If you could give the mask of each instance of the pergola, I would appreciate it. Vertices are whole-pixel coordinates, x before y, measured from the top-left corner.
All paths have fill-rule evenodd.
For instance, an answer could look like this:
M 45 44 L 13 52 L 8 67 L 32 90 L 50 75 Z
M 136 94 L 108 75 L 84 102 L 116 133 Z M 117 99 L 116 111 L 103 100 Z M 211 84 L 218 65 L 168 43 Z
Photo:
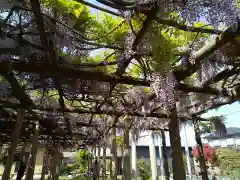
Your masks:
M 105 48 L 113 49 L 123 53 L 128 50 L 123 46 L 98 44 L 86 38 L 82 34 L 71 27 L 68 23 L 58 19 L 56 13 L 49 12 L 41 6 L 39 0 L 31 0 L 31 4 L 12 4 L 8 10 L 8 14 L 1 25 L 0 31 L 2 43 L 0 47 L 0 73 L 1 77 L 0 114 L 0 144 L 11 142 L 15 137 L 24 142 L 32 141 L 37 124 L 39 124 L 38 134 L 35 140 L 48 143 L 53 142 L 58 143 L 65 147 L 70 147 L 76 142 L 88 145 L 101 141 L 113 127 L 123 129 L 128 126 L 118 119 L 125 116 L 141 119 L 145 119 L 145 129 L 151 130 L 168 129 L 172 135 L 179 133 L 175 128 L 179 127 L 178 120 L 194 119 L 205 120 L 199 117 L 202 113 L 226 104 L 231 104 L 240 98 L 239 80 L 238 76 L 240 72 L 238 56 L 239 43 L 238 38 L 240 34 L 239 27 L 235 29 L 231 27 L 224 31 L 184 25 L 169 19 L 162 19 L 156 16 L 160 4 L 143 3 L 133 4 L 128 9 L 126 4 L 121 5 L 114 1 L 98 0 L 103 4 L 120 11 L 119 6 L 122 12 L 140 12 L 147 15 L 141 28 L 136 34 L 131 46 L 132 51 L 128 58 L 121 61 L 116 60 L 106 63 L 106 59 L 99 63 L 83 63 L 75 65 L 68 63 L 66 57 L 59 55 L 59 48 L 66 45 L 60 43 L 60 39 L 68 36 L 73 37 L 71 45 L 80 51 L 80 56 L 85 56 L 90 49 Z M 184 69 L 176 70 L 173 73 L 177 83 L 175 87 L 176 94 L 182 94 L 177 99 L 176 113 L 166 114 L 157 100 L 155 94 L 151 94 L 147 97 L 151 105 L 151 111 L 147 115 L 142 112 L 143 101 L 140 96 L 140 104 L 127 100 L 131 98 L 125 88 L 151 87 L 150 73 L 146 78 L 134 78 L 125 72 L 130 63 L 138 57 L 151 56 L 151 52 L 140 52 L 138 49 L 152 23 L 158 23 L 191 32 L 217 34 L 215 38 L 200 49 L 194 55 L 194 62 L 188 62 Z M 206 79 L 200 83 L 183 81 L 195 73 L 205 71 L 203 63 L 217 63 L 223 66 Z M 125 19 L 124 14 L 102 8 L 82 0 L 81 3 Z M 106 66 L 114 66 L 119 69 L 110 74 L 97 69 Z M 181 58 L 189 57 L 188 51 L 175 55 Z M 170 125 L 158 123 L 161 119 L 170 119 Z M 24 122 L 17 122 L 18 116 L 24 116 Z M 202 97 L 201 100 L 188 98 L 188 97 Z M 183 98 L 188 99 L 187 104 L 182 102 Z M 27 22 L 22 19 L 28 17 Z M 14 19 L 17 23 L 11 23 Z M 49 94 L 50 91 L 57 94 Z M 22 15 L 18 15 L 20 11 Z

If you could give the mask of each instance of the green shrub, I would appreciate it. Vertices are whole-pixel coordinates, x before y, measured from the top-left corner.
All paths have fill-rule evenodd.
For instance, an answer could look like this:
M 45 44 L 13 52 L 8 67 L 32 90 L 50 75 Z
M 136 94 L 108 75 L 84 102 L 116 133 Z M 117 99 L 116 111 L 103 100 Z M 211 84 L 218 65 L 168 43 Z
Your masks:
M 220 149 L 216 151 L 216 157 L 214 159 L 214 165 L 220 168 L 222 175 L 236 174 L 237 170 L 240 170 L 240 152 L 235 150 L 236 149 Z
M 89 150 L 81 150 L 79 151 L 78 151 L 76 156 L 75 159 L 75 164 L 79 165 L 80 169 L 80 173 L 85 173 L 87 168 L 88 160 L 89 155 L 90 155 L 88 151 Z
M 60 175 L 61 176 L 68 175 L 72 174 L 70 173 L 79 168 L 79 165 L 73 164 L 66 164 L 62 166 L 62 169 L 61 167 L 59 173 Z
M 71 179 L 72 180 L 91 180 L 91 177 L 87 177 L 83 175 L 78 175 L 80 176 L 77 176 Z
M 183 159 L 185 170 L 187 167 L 187 158 L 185 154 L 183 152 Z
M 147 161 L 143 158 L 142 158 L 140 159 L 139 159 L 137 164 L 140 174 L 140 179 L 143 180 L 149 180 L 151 176 L 151 171 L 150 164 L 146 162 Z
M 239 180 L 240 178 L 240 169 L 236 169 L 229 174 L 229 178 L 232 180 Z

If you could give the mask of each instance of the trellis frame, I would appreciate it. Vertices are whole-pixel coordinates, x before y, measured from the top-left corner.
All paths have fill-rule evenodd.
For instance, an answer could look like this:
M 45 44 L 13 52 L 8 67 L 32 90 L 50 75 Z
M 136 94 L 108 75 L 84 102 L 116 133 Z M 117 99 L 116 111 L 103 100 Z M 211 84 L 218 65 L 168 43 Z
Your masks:
M 68 132 L 68 136 L 72 136 L 73 134 L 71 125 L 68 119 L 63 116 L 67 113 L 92 114 L 104 114 L 112 116 L 132 116 L 145 117 L 140 111 L 124 113 L 118 110 L 101 110 L 101 108 L 97 107 L 93 110 L 77 109 L 79 108 L 71 109 L 67 107 L 64 101 L 64 93 L 61 84 L 62 74 L 64 74 L 64 78 L 69 77 L 74 77 L 86 80 L 92 80 L 100 82 L 106 82 L 110 84 L 110 90 L 108 95 L 102 99 L 105 101 L 111 99 L 114 88 L 119 84 L 126 84 L 136 86 L 149 86 L 150 82 L 123 75 L 129 64 L 135 56 L 131 56 L 131 58 L 124 61 L 121 69 L 112 76 L 97 72 L 77 70 L 58 65 L 56 60 L 59 58 L 56 54 L 54 44 L 49 43 L 46 37 L 47 37 L 43 15 L 41 11 L 39 0 L 31 0 L 32 4 L 32 8 L 14 7 L 33 12 L 39 33 L 42 46 L 38 46 L 44 53 L 47 61 L 39 63 L 27 62 L 2 61 L 0 67 L 0 74 L 10 83 L 13 96 L 20 102 L 18 103 L 0 101 L 1 108 L 8 108 L 17 109 L 22 108 L 26 109 L 31 116 L 30 119 L 34 119 L 38 121 L 44 126 L 49 126 L 42 118 L 35 110 L 44 111 L 51 111 L 53 107 L 45 107 L 35 104 L 20 84 L 14 75 L 13 71 L 33 73 L 43 75 L 44 75 L 53 79 L 57 87 L 56 89 L 59 95 L 59 107 L 57 111 L 66 121 Z M 183 30 L 194 32 L 199 32 L 215 34 L 219 34 L 219 36 L 213 41 L 199 50 L 196 54 L 195 59 L 195 63 L 189 66 L 184 70 L 178 70 L 174 72 L 175 77 L 179 84 L 176 89 L 187 93 L 192 92 L 209 94 L 213 95 L 217 98 L 224 98 L 225 102 L 216 102 L 212 99 L 213 104 L 204 106 L 203 110 L 192 113 L 186 117 L 180 116 L 183 119 L 198 116 L 210 109 L 218 107 L 222 105 L 232 103 L 238 100 L 235 92 L 231 93 L 223 89 L 216 89 L 211 87 L 212 84 L 223 80 L 227 81 L 231 77 L 240 73 L 239 67 L 231 69 L 227 69 L 219 73 L 200 87 L 195 87 L 182 83 L 182 80 L 188 77 L 199 69 L 202 61 L 207 58 L 217 50 L 236 39 L 240 34 L 238 30 L 230 28 L 223 32 L 219 30 L 189 27 L 170 20 L 160 19 L 156 17 L 158 6 L 156 5 L 152 9 L 144 10 L 143 13 L 147 16 L 140 31 L 137 33 L 136 38 L 132 46 L 132 49 L 136 49 L 144 35 L 153 21 L 157 21 L 158 23 L 171 26 Z M 167 114 L 157 113 L 156 111 L 149 114 L 148 117 L 167 118 Z M 80 127 L 93 127 L 98 128 L 98 125 L 91 123 L 84 123 L 78 122 Z M 80 1 L 84 4 L 112 13 L 111 11 L 105 10 L 89 3 Z M 101 64 L 84 64 L 84 66 L 95 67 L 101 66 Z M 148 97 L 150 101 L 154 101 L 154 95 Z M 7 38 L 14 38 L 11 34 L 7 34 Z M 111 126 L 118 127 L 117 122 Z M 119 13 L 113 13 L 116 15 L 121 16 Z M 139 5 L 146 7 L 149 5 Z M 47 132 L 52 135 L 50 130 Z M 9 121 L 9 130 L 11 126 Z M 24 43 L 30 45 L 26 42 L 22 42 Z M 200 104 L 196 104 L 195 107 L 199 105 Z M 112 106 L 106 105 L 110 108 Z M 151 130 L 153 127 L 149 127 Z

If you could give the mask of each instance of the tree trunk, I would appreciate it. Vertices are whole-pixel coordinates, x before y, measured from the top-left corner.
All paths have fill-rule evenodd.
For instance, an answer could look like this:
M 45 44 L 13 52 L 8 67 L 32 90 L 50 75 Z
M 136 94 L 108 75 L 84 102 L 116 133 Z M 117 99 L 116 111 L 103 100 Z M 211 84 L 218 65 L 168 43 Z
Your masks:
M 194 119 L 193 124 L 194 124 L 195 136 L 198 148 L 199 156 L 200 169 L 202 178 L 202 180 L 207 180 L 209 179 L 208 176 L 207 168 L 205 162 L 204 156 L 203 147 L 201 139 L 200 129 L 199 128 L 199 124 L 197 119 Z
M 16 151 L 17 146 L 18 142 L 18 137 L 19 139 L 20 132 L 22 125 L 24 119 L 25 111 L 24 109 L 19 109 L 19 114 L 15 125 L 13 134 L 12 135 L 12 141 L 10 146 L 8 150 L 8 154 L 6 163 L 5 168 L 3 173 L 2 178 L 1 180 L 8 180 L 10 179 L 10 175 L 13 162 L 14 158 L 14 154 Z
M 172 155 L 171 153 L 172 159 L 173 175 L 173 179 L 176 180 L 180 179 L 182 180 L 186 180 L 186 174 L 184 166 L 183 158 L 183 154 L 181 146 L 180 134 L 179 125 L 179 121 L 178 119 L 176 105 L 172 110 L 170 115 L 169 132 L 171 146 L 172 150 Z
M 186 129 L 186 125 L 188 124 L 184 123 L 186 124 L 181 124 L 183 125 L 184 135 L 185 152 L 186 156 L 187 164 L 187 168 L 190 180 L 192 179 L 191 164 L 191 162 L 189 150 L 188 143 Z
M 59 172 L 60 164 L 61 163 L 57 162 L 56 169 L 56 180 L 59 180 L 59 176 L 60 176 Z
M 29 159 L 27 170 L 26 177 L 25 179 L 28 180 L 33 180 L 34 173 L 36 160 L 37 153 L 38 147 L 38 135 L 39 125 L 40 124 L 36 123 L 36 128 L 34 132 L 34 134 L 32 138 L 32 142 L 31 153 Z
M 97 158 L 98 156 L 97 161 L 97 179 L 100 179 L 100 174 L 101 168 L 100 164 L 101 158 L 101 147 L 102 146 L 98 145 L 98 154 Z
M 131 178 L 131 171 L 130 156 L 129 139 L 129 125 L 130 121 L 127 119 L 125 124 L 127 124 L 127 126 L 124 130 L 123 148 L 124 148 L 123 151 L 124 149 L 123 156 L 123 180 L 130 180 Z
M 165 180 L 169 180 L 170 178 L 169 168 L 167 154 L 166 143 L 166 139 L 164 130 L 161 130 L 162 147 L 162 154 L 163 160 L 164 172 Z
M 3 147 L 3 144 L 0 144 L 0 155 L 1 155 Z
M 58 168 L 61 161 L 61 154 L 58 147 L 55 147 L 55 148 L 52 153 L 51 155 L 50 164 L 50 173 L 51 171 L 50 175 L 51 173 L 50 177 L 52 177 L 49 179 L 54 180 L 58 180 L 59 173 L 58 172 Z
M 104 175 L 102 176 L 103 178 L 101 179 L 106 180 L 106 144 L 104 141 L 103 154 L 103 169 L 102 173 Z M 105 139 L 106 139 L 106 138 L 105 137 Z
M 59 147 L 56 153 L 56 175 L 55 179 L 58 180 L 59 180 L 59 174 L 60 176 L 59 171 L 60 165 L 62 161 L 62 157 L 61 152 Z
M 93 162 L 93 176 L 94 178 L 92 179 L 96 179 L 97 173 L 97 152 L 96 147 L 97 149 L 96 144 L 94 144 L 93 151 L 93 157 L 94 155 Z
M 22 179 L 22 178 L 24 175 L 26 169 L 26 165 L 28 161 L 27 157 L 25 157 L 25 153 L 27 145 L 27 143 L 23 143 L 23 145 L 21 149 L 20 156 L 20 163 L 18 169 L 16 180 Z
M 91 154 L 90 152 L 89 163 L 89 169 L 92 174 L 93 162 L 93 147 L 90 147 L 90 150 Z
M 112 178 L 110 179 L 115 180 L 117 180 L 117 155 L 116 140 L 116 129 L 114 126 L 112 129 L 112 134 L 111 132 L 112 136 L 112 151 L 111 149 L 112 153 L 111 151 L 112 155 L 112 163 L 114 164 L 112 164 L 114 168 L 114 172 L 112 169 Z
M 156 180 L 158 179 L 157 174 L 157 163 L 156 152 L 154 140 L 154 136 L 152 131 L 151 130 L 149 134 L 150 138 L 149 150 L 150 156 L 151 168 L 152 180 Z
M 27 143 L 25 141 L 21 149 L 20 156 L 22 161 L 26 162 L 25 152 L 26 152 Z
M 44 180 L 45 178 L 46 171 L 47 161 L 47 156 L 45 152 L 45 151 L 44 149 L 43 162 L 41 174 L 40 180 Z
M 57 165 L 55 160 L 55 156 L 53 157 L 51 157 L 50 168 L 50 179 L 52 180 L 56 180 L 56 165 Z
M 120 149 L 121 158 L 121 162 L 120 165 L 121 163 L 120 171 L 121 176 L 122 174 L 122 179 L 124 179 L 124 171 L 123 173 L 124 169 L 124 145 L 122 144 L 119 145 Z
M 132 171 L 132 178 L 133 180 L 137 180 L 137 162 L 136 147 L 136 140 L 135 135 L 136 134 L 132 133 L 132 143 L 131 152 L 131 156 L 132 162 L 131 160 L 132 167 L 131 165 L 132 169 L 131 167 Z

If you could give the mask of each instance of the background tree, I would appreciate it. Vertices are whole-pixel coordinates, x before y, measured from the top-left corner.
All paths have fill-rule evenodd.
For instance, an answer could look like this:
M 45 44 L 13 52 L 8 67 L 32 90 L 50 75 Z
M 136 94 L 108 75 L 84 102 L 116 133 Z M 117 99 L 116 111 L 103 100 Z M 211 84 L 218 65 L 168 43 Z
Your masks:
M 144 158 L 140 158 L 137 163 L 137 164 L 139 171 L 141 180 L 149 180 L 151 177 L 151 168 L 149 163 L 147 162 L 146 161 Z
M 215 133 L 216 135 L 220 137 L 224 137 L 225 136 L 227 132 L 225 123 L 226 117 L 222 116 L 213 116 L 206 119 L 209 121 L 205 121 L 201 122 L 200 126 L 201 130 L 201 134 L 211 133 Z
M 88 158 L 89 156 L 89 151 L 87 150 L 81 150 L 77 152 L 75 158 L 75 164 L 78 165 L 79 165 L 80 171 L 80 173 L 85 173 L 87 169 Z

